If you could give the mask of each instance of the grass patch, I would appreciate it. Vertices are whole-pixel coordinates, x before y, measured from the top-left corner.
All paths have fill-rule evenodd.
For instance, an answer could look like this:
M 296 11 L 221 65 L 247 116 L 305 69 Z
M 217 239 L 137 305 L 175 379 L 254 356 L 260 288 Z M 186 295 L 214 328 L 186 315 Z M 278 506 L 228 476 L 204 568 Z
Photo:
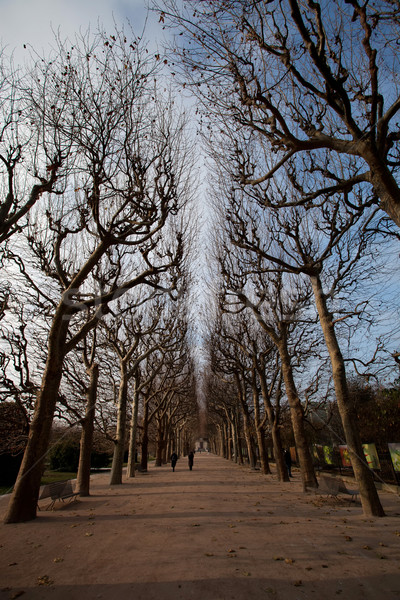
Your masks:
M 76 472 L 70 472 L 54 471 L 46 470 L 43 475 L 41 481 L 41 485 L 43 485 L 59 481 L 64 481 L 70 479 L 75 479 L 77 474 Z
M 66 472 L 54 471 L 46 470 L 43 475 L 41 481 L 41 485 L 43 485 L 59 481 L 64 481 L 68 479 L 75 479 L 77 474 L 76 472 Z M 9 486 L 0 486 L 0 495 L 4 495 L 8 493 L 11 493 L 13 489 L 13 485 Z

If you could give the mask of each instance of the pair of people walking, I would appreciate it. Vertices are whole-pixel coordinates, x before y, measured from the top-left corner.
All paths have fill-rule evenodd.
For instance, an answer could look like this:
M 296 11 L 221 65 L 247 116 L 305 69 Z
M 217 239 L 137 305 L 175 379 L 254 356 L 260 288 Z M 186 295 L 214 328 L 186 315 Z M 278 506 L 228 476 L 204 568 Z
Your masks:
M 178 458 L 178 456 L 175 451 L 174 451 L 171 456 L 171 466 L 174 473 L 176 465 Z M 194 455 L 193 451 L 190 451 L 188 455 L 188 465 L 190 470 L 192 470 L 194 462 Z

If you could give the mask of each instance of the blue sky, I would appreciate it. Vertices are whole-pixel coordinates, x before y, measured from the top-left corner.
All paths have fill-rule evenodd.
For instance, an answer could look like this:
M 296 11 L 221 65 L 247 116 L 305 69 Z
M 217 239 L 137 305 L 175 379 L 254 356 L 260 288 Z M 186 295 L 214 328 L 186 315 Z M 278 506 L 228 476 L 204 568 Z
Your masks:
M 39 54 L 46 52 L 54 38 L 52 30 L 56 31 L 60 28 L 61 38 L 68 37 L 73 38 L 75 32 L 86 31 L 89 25 L 95 29 L 99 21 L 107 29 L 112 29 L 114 19 L 119 26 L 128 18 L 137 36 L 141 35 L 147 14 L 146 5 L 146 0 L 0 0 L 0 40 L 3 46 L 7 46 L 7 54 L 14 50 L 15 59 L 19 62 L 24 60 L 24 45 L 32 45 Z M 146 29 L 145 37 L 153 46 L 162 35 L 162 29 L 155 14 L 150 14 Z

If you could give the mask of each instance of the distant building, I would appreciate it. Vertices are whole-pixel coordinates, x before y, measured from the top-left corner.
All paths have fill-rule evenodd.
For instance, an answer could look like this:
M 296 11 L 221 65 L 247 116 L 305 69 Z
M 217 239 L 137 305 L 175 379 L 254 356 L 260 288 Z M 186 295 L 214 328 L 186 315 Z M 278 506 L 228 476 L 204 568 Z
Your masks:
M 208 440 L 207 438 L 198 438 L 195 443 L 195 451 L 198 452 L 205 451 L 209 451 L 209 447 Z

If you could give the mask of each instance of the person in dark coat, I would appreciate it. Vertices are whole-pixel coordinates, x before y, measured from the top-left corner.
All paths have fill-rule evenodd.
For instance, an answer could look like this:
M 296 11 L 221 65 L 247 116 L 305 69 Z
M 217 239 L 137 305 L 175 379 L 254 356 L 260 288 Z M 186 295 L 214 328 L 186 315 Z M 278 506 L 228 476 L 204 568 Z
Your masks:
M 188 455 L 188 462 L 189 468 L 191 471 L 193 466 L 194 460 L 194 455 L 193 451 L 190 451 Z
M 174 451 L 171 456 L 171 462 L 172 470 L 175 471 L 175 467 L 178 459 L 178 457 L 175 451 Z
M 291 468 L 292 465 L 292 461 L 290 451 L 289 449 L 286 449 L 284 453 L 284 457 L 285 463 L 287 467 L 289 477 L 292 477 Z

